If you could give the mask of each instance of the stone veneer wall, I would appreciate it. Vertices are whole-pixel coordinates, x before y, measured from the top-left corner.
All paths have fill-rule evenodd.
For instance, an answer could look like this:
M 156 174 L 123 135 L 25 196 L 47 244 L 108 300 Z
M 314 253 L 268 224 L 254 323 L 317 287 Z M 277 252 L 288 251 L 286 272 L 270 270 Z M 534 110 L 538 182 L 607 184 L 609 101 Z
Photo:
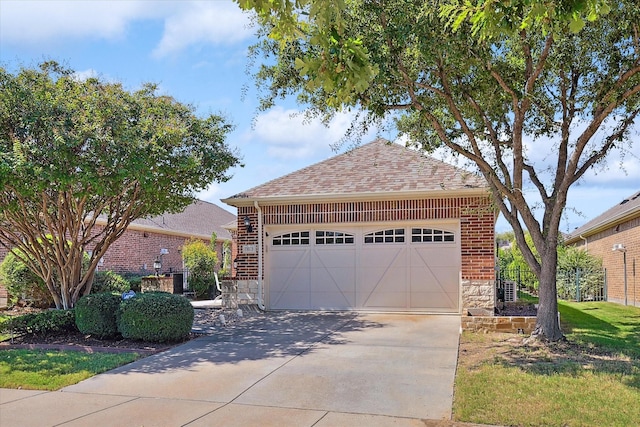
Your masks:
M 257 278 L 252 280 L 238 280 L 238 304 L 258 304 L 258 287 Z
M 462 280 L 462 290 L 463 310 L 470 308 L 483 308 L 493 310 L 495 303 L 495 280 Z

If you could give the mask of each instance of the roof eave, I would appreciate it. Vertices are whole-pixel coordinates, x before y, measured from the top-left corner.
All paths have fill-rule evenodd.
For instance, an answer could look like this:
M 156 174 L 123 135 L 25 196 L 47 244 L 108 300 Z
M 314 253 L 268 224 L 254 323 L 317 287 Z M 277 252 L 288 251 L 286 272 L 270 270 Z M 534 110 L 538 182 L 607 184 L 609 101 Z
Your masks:
M 606 221 L 596 224 L 593 226 L 586 229 L 570 235 L 565 242 L 567 244 L 572 244 L 582 240 L 582 237 L 588 237 L 620 224 L 636 218 L 636 217 L 640 217 L 640 206 L 638 206 L 629 211 L 623 213 Z
M 258 197 L 228 198 L 220 200 L 230 206 L 241 207 L 252 206 L 256 202 L 265 205 L 277 205 L 281 204 L 313 202 L 371 201 L 372 200 L 400 200 L 405 199 L 428 198 L 458 197 L 488 195 L 490 191 L 488 187 L 482 187 L 478 188 L 469 188 L 453 190 L 428 190 L 389 192 L 342 193 L 338 194 L 323 194 L 291 195 Z
M 212 235 L 206 235 L 198 233 L 192 233 L 157 227 L 141 225 L 133 222 L 127 226 L 127 230 L 134 231 L 145 231 L 154 233 L 159 234 L 182 237 L 191 238 L 196 238 L 206 240 L 210 240 Z M 105 226 L 107 222 L 101 218 L 96 219 L 96 224 Z M 217 241 L 229 241 L 232 239 L 224 237 L 217 236 Z

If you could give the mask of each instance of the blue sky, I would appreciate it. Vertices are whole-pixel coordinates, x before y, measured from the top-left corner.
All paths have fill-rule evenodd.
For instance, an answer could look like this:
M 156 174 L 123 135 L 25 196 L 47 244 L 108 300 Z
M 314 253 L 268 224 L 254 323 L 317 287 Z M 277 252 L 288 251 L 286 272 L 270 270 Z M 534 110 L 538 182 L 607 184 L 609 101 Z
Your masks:
M 194 105 L 201 116 L 221 113 L 237 126 L 229 136 L 228 143 L 242 154 L 245 167 L 233 170 L 233 178 L 227 183 L 213 184 L 199 197 L 233 210 L 219 200 L 334 155 L 331 145 L 339 140 L 349 122 L 349 114 L 338 117 L 327 128 L 318 122 L 304 123 L 302 117 L 294 115 L 301 110 L 294 102 L 286 101 L 269 111 L 257 114 L 254 84 L 247 72 L 247 47 L 255 41 L 248 17 L 232 1 L 70 1 L 0 0 L 0 64 L 11 69 L 21 65 L 32 67 L 43 60 L 55 59 L 80 73 L 122 82 L 128 89 L 135 89 L 145 82 L 158 83 L 161 91 L 183 102 Z M 632 151 L 612 153 L 606 167 L 596 172 L 590 172 L 570 193 L 567 215 L 560 231 L 572 230 L 640 189 L 640 135 L 634 132 Z M 529 155 L 545 160 L 551 151 L 543 145 L 532 145 Z M 507 230 L 508 226 L 502 219 L 498 224 L 498 232 Z M 391 139 L 395 135 L 386 130 L 379 135 Z M 368 141 L 376 136 L 373 132 L 362 141 Z M 250 89 L 243 98 L 243 87 Z

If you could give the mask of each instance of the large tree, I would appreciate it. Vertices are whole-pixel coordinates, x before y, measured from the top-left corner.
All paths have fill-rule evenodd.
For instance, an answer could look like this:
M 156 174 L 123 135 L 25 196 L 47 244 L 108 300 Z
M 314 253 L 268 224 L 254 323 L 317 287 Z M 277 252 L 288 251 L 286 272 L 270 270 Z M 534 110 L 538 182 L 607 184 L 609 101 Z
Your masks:
M 497 207 L 513 228 L 519 248 L 540 282 L 540 303 L 534 335 L 553 340 L 562 338 L 557 315 L 556 268 L 559 227 L 569 190 L 593 165 L 602 161 L 611 149 L 633 142 L 628 139 L 640 109 L 640 9 L 634 1 L 594 0 L 577 1 L 529 0 L 500 1 L 348 0 L 237 0 L 242 7 L 256 11 L 261 39 L 253 53 L 268 56 L 255 75 L 262 92 L 262 108 L 269 108 L 280 98 L 296 94 L 309 113 L 326 119 L 348 108 L 359 112 L 351 131 L 363 130 L 386 119 L 394 119 L 400 132 L 408 136 L 411 143 L 429 152 L 440 146 L 474 163 L 488 181 Z M 525 230 L 529 231 L 539 259 L 525 243 Z M 534 160 L 536 150 L 545 150 L 546 161 L 538 162 Z M 535 198 L 524 197 L 527 191 L 537 194 Z
M 0 67 L 0 244 L 10 249 L 18 248 L 24 263 L 45 282 L 58 308 L 72 308 L 80 295 L 90 291 L 96 265 L 112 243 L 122 234 L 134 219 L 181 210 L 193 201 L 194 194 L 214 181 L 228 180 L 227 170 L 238 163 L 238 155 L 225 144 L 225 137 L 233 127 L 223 118 L 215 115 L 205 118 L 196 117 L 193 107 L 178 102 L 170 97 L 157 95 L 154 85 L 146 85 L 137 91 L 128 91 L 119 84 L 95 78 L 81 79 L 73 71 L 49 61 L 36 68 L 23 68 L 14 73 Z M 88 269 L 82 269 L 83 254 L 91 250 Z

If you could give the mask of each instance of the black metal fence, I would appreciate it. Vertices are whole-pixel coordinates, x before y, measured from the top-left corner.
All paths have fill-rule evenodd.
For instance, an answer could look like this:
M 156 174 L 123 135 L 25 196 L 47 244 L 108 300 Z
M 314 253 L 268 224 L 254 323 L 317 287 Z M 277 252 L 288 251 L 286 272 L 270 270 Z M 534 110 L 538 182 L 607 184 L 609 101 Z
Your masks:
M 567 300 L 582 301 L 606 301 L 606 269 L 598 268 L 600 269 L 584 269 L 558 270 L 556 283 L 559 298 Z
M 606 301 L 607 296 L 606 287 L 606 269 L 573 269 L 569 270 L 558 270 L 556 278 L 557 291 L 559 299 L 578 301 Z M 498 299 L 508 298 L 510 294 L 510 285 L 515 284 L 516 288 L 518 292 L 525 292 L 536 295 L 539 284 L 537 277 L 527 268 L 517 267 L 515 268 L 508 268 L 499 270 L 497 276 Z

